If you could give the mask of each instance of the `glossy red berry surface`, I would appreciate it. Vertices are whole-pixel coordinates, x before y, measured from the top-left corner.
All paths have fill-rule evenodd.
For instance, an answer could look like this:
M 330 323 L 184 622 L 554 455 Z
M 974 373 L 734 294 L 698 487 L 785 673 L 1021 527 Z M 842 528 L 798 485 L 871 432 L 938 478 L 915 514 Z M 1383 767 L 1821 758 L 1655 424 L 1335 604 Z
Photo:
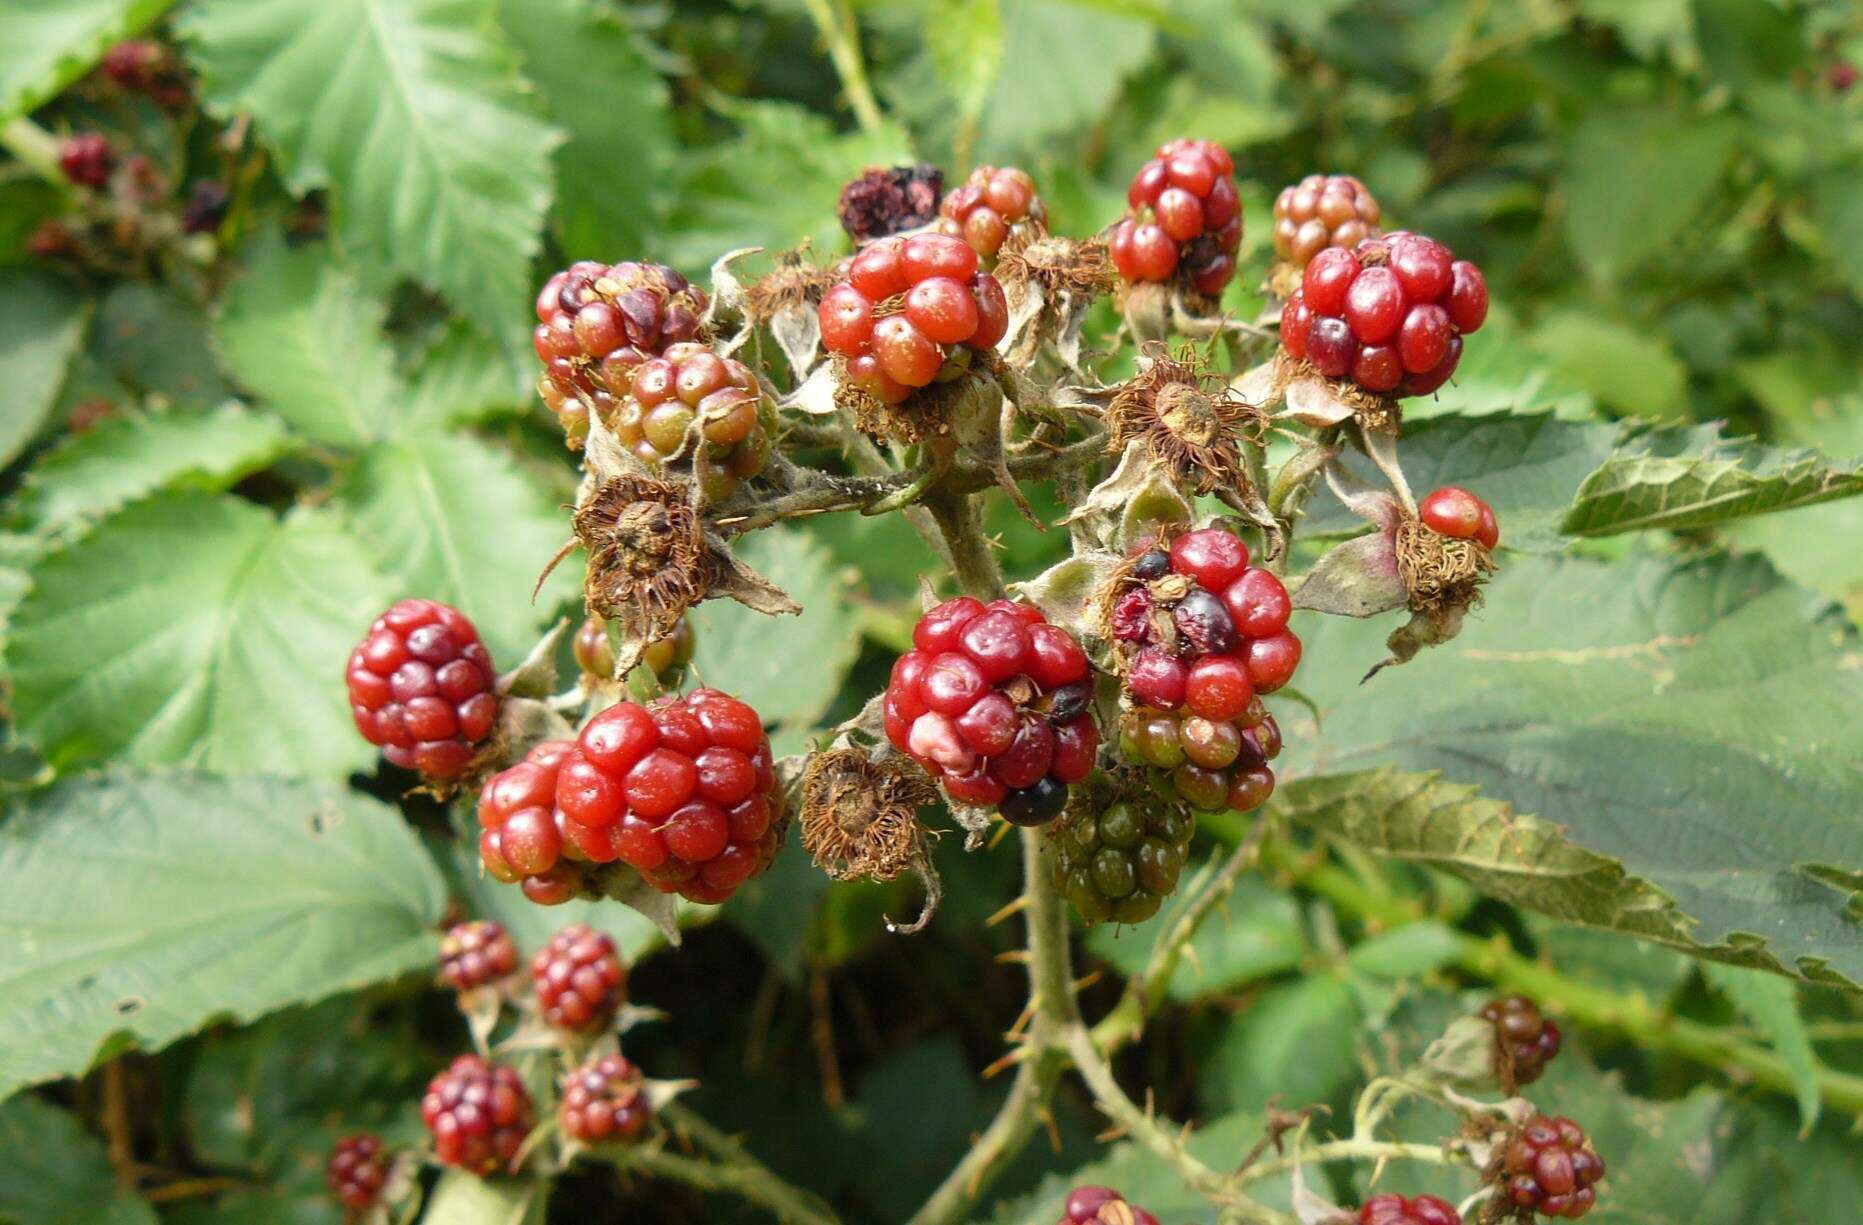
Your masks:
M 525 896 L 540 905 L 563 904 L 581 891 L 582 879 L 578 863 L 590 860 L 569 836 L 569 828 L 555 802 L 559 768 L 575 746 L 569 741 L 547 741 L 534 746 L 522 761 L 493 776 L 481 788 L 477 812 L 481 828 L 479 850 L 485 873 L 504 883 L 520 883 Z
M 456 925 L 443 936 L 440 949 L 442 978 L 454 989 L 464 991 L 484 986 L 512 974 L 518 967 L 519 955 L 515 944 L 502 924 L 488 920 L 477 920 Z
M 627 974 L 611 937 L 584 924 L 574 924 L 558 932 L 531 960 L 531 975 L 543 1018 L 554 1027 L 575 1032 L 593 1032 L 609 1026 L 624 999 Z
M 1539 1079 L 1562 1046 L 1562 1034 L 1557 1024 L 1543 1017 L 1535 1003 L 1529 998 L 1516 995 L 1493 1000 L 1484 1006 L 1479 1014 L 1494 1025 L 1502 1080 L 1514 1087 L 1530 1084 Z
M 884 701 L 887 735 L 894 745 L 921 762 L 959 802 L 995 808 L 1012 824 L 1040 825 L 1060 814 L 1069 786 L 1091 772 L 1100 737 L 1091 709 L 1091 671 L 1085 653 L 1070 633 L 1050 624 L 1034 606 L 1000 599 L 988 605 L 970 597 L 958 597 L 928 609 L 914 629 L 914 649 L 896 661 Z
M 1397 1194 L 1382 1194 L 1371 1198 L 1361 1206 L 1358 1219 L 1360 1225 L 1461 1225 L 1461 1219 L 1453 1206 L 1439 1197 L 1428 1195 L 1408 1197 Z
M 1450 486 L 1435 490 L 1418 503 L 1418 516 L 1424 524 L 1440 534 L 1455 538 L 1475 540 L 1490 550 L 1498 546 L 1499 536 L 1498 522 L 1491 507 L 1477 496 L 1462 488 Z
M 1162 282 L 1179 280 L 1203 296 L 1216 297 L 1233 277 L 1242 231 L 1242 218 L 1231 156 L 1221 146 L 1209 141 L 1181 139 L 1166 144 L 1135 174 L 1128 191 L 1129 214 L 1114 226 L 1109 245 L 1115 267 L 1127 282 Z
M 1523 1123 L 1507 1144 L 1503 1157 L 1504 1195 L 1516 1208 L 1556 1218 L 1577 1219 L 1589 1212 L 1597 1200 L 1594 1185 L 1604 1176 L 1604 1164 L 1591 1147 L 1581 1128 L 1569 1118 L 1537 1115 Z
M 533 1124 L 533 1105 L 519 1074 L 507 1066 L 488 1062 L 475 1054 L 461 1055 L 429 1083 L 421 1102 L 421 1118 L 433 1137 L 435 1158 L 442 1164 L 461 1168 L 483 1175 L 510 1170 L 512 1161 Z
M 939 232 L 962 239 L 984 259 L 993 259 L 1014 227 L 1033 221 L 1038 224 L 1045 220 L 1045 210 L 1036 195 L 1034 179 L 1024 171 L 1011 167 L 980 166 L 972 172 L 963 184 L 948 194 L 940 206 Z
M 1159 1225 L 1158 1220 L 1152 1213 L 1129 1203 L 1117 1192 L 1107 1187 L 1090 1185 L 1076 1188 L 1069 1194 L 1064 1206 L 1064 1214 L 1056 1225 Z
M 333 1148 L 326 1167 L 326 1183 L 333 1196 L 354 1216 L 373 1208 L 380 1198 L 389 1173 L 389 1157 L 379 1138 L 371 1134 L 357 1133 L 339 1139 Z
M 622 1143 L 636 1139 L 651 1120 L 652 1110 L 639 1069 L 619 1053 L 597 1057 L 566 1074 L 562 1080 L 558 1115 L 565 1134 L 585 1144 Z
M 1487 288 L 1477 265 L 1456 258 L 1444 245 L 1421 235 L 1399 232 L 1365 239 L 1352 246 L 1323 246 L 1305 263 L 1300 285 L 1282 309 L 1282 348 L 1293 357 L 1309 361 L 1327 378 L 1347 379 L 1374 393 L 1399 397 L 1429 394 L 1443 385 L 1455 371 L 1463 350 L 1463 336 L 1481 328 L 1488 310 Z
M 346 678 L 353 718 L 360 733 L 393 764 L 416 770 L 432 781 L 450 781 L 462 775 L 473 757 L 473 747 L 490 734 L 499 709 L 492 661 L 470 620 L 453 607 L 433 601 L 412 599 L 398 602 L 379 617 L 348 659 Z
M 114 151 L 108 138 L 98 133 L 83 133 L 65 139 L 58 148 L 58 160 L 61 171 L 71 183 L 93 188 L 103 188 L 107 183 L 115 162 Z
M 1382 214 L 1378 202 L 1356 177 L 1345 175 L 1328 176 L 1313 174 L 1282 190 L 1273 207 L 1273 244 L 1278 259 L 1301 269 L 1320 252 L 1329 247 L 1349 249 L 1377 233 Z
M 888 238 L 865 247 L 848 263 L 846 278 L 825 293 L 819 312 L 824 347 L 846 359 L 848 379 L 883 403 L 897 403 L 915 390 L 963 369 L 952 357 L 958 349 L 989 350 L 1007 333 L 1007 301 L 995 277 L 981 269 L 978 252 L 964 239 L 943 232 Z
M 627 700 L 605 709 L 586 724 L 559 771 L 555 795 L 566 837 L 593 863 L 623 861 L 635 867 L 655 888 L 700 902 L 720 903 L 772 862 L 783 832 L 783 792 L 776 782 L 770 746 L 757 713 L 746 704 L 715 689 L 699 689 L 683 697 L 667 697 L 642 705 Z

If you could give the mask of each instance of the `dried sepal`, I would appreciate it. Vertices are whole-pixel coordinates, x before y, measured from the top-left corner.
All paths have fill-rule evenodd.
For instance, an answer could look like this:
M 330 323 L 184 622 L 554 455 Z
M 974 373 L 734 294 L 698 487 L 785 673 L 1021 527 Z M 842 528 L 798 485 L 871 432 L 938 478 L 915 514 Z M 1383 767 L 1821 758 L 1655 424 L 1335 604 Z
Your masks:
M 766 328 L 783 352 L 795 377 L 804 378 L 815 364 L 820 346 L 820 301 L 835 279 L 831 271 L 807 260 L 806 246 L 778 254 L 776 268 L 744 289 L 743 303 L 748 330 Z
M 942 195 L 943 172 L 929 163 L 890 167 L 871 167 L 843 188 L 836 211 L 842 227 L 857 244 L 865 244 L 932 224 L 936 219 Z
M 1491 553 L 1475 540 L 1444 536 L 1407 514 L 1400 519 L 1395 532 L 1395 559 L 1412 611 L 1425 612 L 1452 606 L 1467 608 L 1480 600 L 1479 587 L 1496 568 Z
M 1067 630 L 1091 652 L 1094 638 L 1104 636 L 1098 595 L 1117 571 L 1126 563 L 1119 555 L 1105 550 L 1089 549 L 1064 559 L 1031 580 L 1010 585 L 1011 592 L 1039 608 L 1050 623 Z
M 898 404 L 887 404 L 866 393 L 846 376 L 845 359 L 838 355 L 832 360 L 835 406 L 851 411 L 858 429 L 872 438 L 911 444 L 935 437 L 948 438 L 960 443 L 980 441 L 997 430 L 1005 399 L 1001 376 L 1001 358 L 995 353 L 959 348 L 956 352 L 969 354 L 969 367 L 952 379 L 916 389 Z
M 1188 525 L 1195 512 L 1191 502 L 1161 468 L 1152 462 L 1143 440 L 1135 440 L 1126 446 L 1114 471 L 1101 481 L 1064 520 L 1064 524 L 1079 525 L 1114 553 L 1125 554 L 1143 540 L 1153 539 L 1173 525 Z
M 906 924 L 886 920 L 889 932 L 915 934 L 928 924 L 942 896 L 942 886 L 930 858 L 930 835 L 918 819 L 919 809 L 937 803 L 939 792 L 924 772 L 902 755 L 884 749 L 872 752 L 844 741 L 839 746 L 809 756 L 800 781 L 802 839 L 815 865 L 836 881 L 866 878 L 878 882 L 892 881 L 908 870 L 922 882 L 926 895 L 917 918 Z
M 1268 422 L 1262 410 L 1208 372 L 1207 365 L 1193 348 L 1171 354 L 1161 342 L 1146 345 L 1142 370 L 1118 389 L 1105 412 L 1110 453 L 1122 453 L 1133 443 L 1142 443 L 1151 461 L 1163 469 L 1173 481 L 1200 494 L 1251 487 L 1242 448 L 1261 445 Z
M 1234 384 L 1238 392 L 1263 405 L 1283 404 L 1274 417 L 1291 419 L 1310 428 L 1323 429 L 1355 420 L 1368 432 L 1396 435 L 1401 432 L 1402 414 L 1399 400 L 1367 391 L 1350 380 L 1326 378 L 1308 359 L 1291 357 L 1285 350 L 1278 350 L 1273 358 L 1242 375 Z
M 1086 315 L 1095 301 L 1113 290 L 1118 281 L 1105 241 L 1095 238 L 1081 241 L 1050 235 L 1041 226 L 1020 226 L 1012 230 L 998 253 L 995 275 L 1003 287 L 1009 307 L 1010 325 L 1001 349 L 1012 364 L 1025 367 L 1032 363 L 1047 340 L 1069 369 L 1078 371 L 1082 331 Z

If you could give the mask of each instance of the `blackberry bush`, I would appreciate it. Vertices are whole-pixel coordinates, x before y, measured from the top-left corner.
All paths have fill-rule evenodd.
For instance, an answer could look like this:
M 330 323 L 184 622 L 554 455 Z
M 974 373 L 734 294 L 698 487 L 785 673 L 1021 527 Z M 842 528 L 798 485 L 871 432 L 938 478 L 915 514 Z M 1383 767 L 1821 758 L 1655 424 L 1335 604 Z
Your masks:
M 575 1140 L 588 1145 L 624 1143 L 638 1139 L 652 1118 L 652 1109 L 640 1071 L 620 1053 L 595 1057 L 565 1075 L 560 1094 L 559 1117 L 564 1133 Z
M 451 782 L 467 772 L 475 746 L 491 734 L 499 709 L 492 661 L 470 620 L 453 607 L 432 600 L 410 599 L 398 602 L 379 617 L 349 658 L 346 677 L 354 724 L 366 740 L 382 747 L 386 760 L 438 782 Z
M 441 943 L 441 975 L 449 985 L 462 992 L 485 986 L 513 974 L 518 969 L 519 957 L 517 947 L 504 927 L 495 921 L 476 920 L 454 926 L 446 934 Z
M 1604 1163 L 1592 1149 L 1582 1129 L 1569 1118 L 1535 1115 L 1517 1128 L 1502 1151 L 1501 1164 L 1505 1198 L 1524 1217 L 1535 1215 L 1574 1220 L 1586 1215 L 1596 1202 L 1595 1185 L 1604 1176 Z
M 1543 1017 L 1535 1003 L 1526 997 L 1516 995 L 1493 1000 L 1481 1008 L 1480 1015 L 1492 1023 L 1495 1031 L 1498 1071 L 1504 1084 L 1511 1088 L 1530 1084 L 1539 1079 L 1562 1045 L 1562 1034 L 1557 1024 Z
M 389 1174 L 389 1156 L 378 1136 L 366 1133 L 357 1133 L 339 1139 L 331 1152 L 326 1168 L 326 1183 L 331 1193 L 353 1218 L 375 1207 L 380 1199 Z

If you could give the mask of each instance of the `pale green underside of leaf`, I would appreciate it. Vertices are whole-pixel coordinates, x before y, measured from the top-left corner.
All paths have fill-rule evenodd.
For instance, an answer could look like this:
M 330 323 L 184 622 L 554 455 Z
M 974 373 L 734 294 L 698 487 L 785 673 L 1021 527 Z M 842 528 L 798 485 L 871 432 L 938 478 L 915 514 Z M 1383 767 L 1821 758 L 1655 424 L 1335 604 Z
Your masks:
M 11 270 L 0 273 L 0 467 L 11 462 L 41 431 L 53 408 L 71 360 L 81 345 L 89 310 L 85 300 L 57 278 L 33 271 Z
M 229 498 L 163 494 L 118 512 L 77 543 L 40 561 L 32 573 L 34 587 L 14 614 L 7 644 L 19 728 L 61 770 L 113 760 L 197 766 L 216 771 L 260 770 L 338 777 L 369 762 L 373 751 L 355 734 L 339 682 L 346 654 L 391 596 L 355 536 L 328 510 L 298 509 L 280 520 L 264 509 Z
M 0 18 L 0 123 L 37 108 L 87 72 L 110 45 L 141 30 L 172 5 L 175 0 L 17 0 Z
M 431 933 L 446 900 L 436 868 L 398 812 L 335 786 L 249 776 L 214 778 L 187 773 L 136 772 L 62 782 L 17 804 L 0 825 L 0 876 L 13 883 L 0 905 L 0 1094 L 46 1078 L 81 1072 L 97 1057 L 132 1045 L 155 1050 L 224 1016 L 244 1022 L 284 1006 L 379 982 L 433 962 L 437 948 Z
M 517 1179 L 487 1180 L 459 1170 L 446 1170 L 434 1188 L 421 1219 L 424 1225 L 531 1225 L 542 1220 L 547 1196 L 541 1186 Z

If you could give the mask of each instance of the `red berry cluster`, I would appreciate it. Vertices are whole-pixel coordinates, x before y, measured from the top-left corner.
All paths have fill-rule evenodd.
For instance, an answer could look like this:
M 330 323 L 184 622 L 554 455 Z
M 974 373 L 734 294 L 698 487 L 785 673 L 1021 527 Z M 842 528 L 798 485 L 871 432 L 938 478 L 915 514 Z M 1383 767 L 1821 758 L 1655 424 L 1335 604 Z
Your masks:
M 1543 1017 L 1534 1002 L 1526 997 L 1515 995 L 1494 1000 L 1485 1005 L 1478 1014 L 1494 1024 L 1503 1078 L 1511 1089 L 1537 1081 L 1562 1047 L 1562 1034 L 1557 1024 Z
M 432 781 L 457 779 L 472 761 L 473 747 L 491 733 L 499 708 L 492 661 L 469 618 L 450 606 L 430 600 L 410 599 L 396 603 L 379 617 L 349 658 L 345 676 L 355 725 L 366 740 L 383 748 L 383 755 L 394 765 L 415 769 Z
M 491 1063 L 472 1053 L 459 1056 L 429 1083 L 421 1103 L 421 1118 L 433 1136 L 435 1157 L 443 1164 L 462 1168 L 484 1175 L 509 1167 L 534 1122 L 530 1095 L 516 1072 L 508 1066 Z
M 1000 285 L 991 274 L 980 270 L 979 253 L 964 241 L 946 234 L 929 233 L 883 239 L 862 249 L 847 265 L 845 277 L 825 294 L 818 312 L 824 346 L 845 359 L 848 381 L 885 404 L 898 404 L 918 388 L 960 375 L 968 366 L 971 352 L 991 350 L 1007 333 L 1009 308 Z
M 326 1182 L 331 1192 L 353 1218 L 372 1208 L 380 1197 L 389 1173 L 388 1155 L 379 1138 L 371 1134 L 359 1133 L 341 1137 L 334 1146 L 326 1168 Z
M 1328 247 L 1353 248 L 1360 242 L 1377 234 L 1382 208 L 1360 180 L 1350 175 L 1312 175 L 1305 176 L 1299 184 L 1282 189 L 1273 206 L 1273 245 L 1279 259 L 1302 269 L 1318 252 Z
M 1014 227 L 1030 220 L 1040 223 L 1045 219 L 1045 210 L 1036 196 L 1034 180 L 1026 171 L 1011 167 L 980 166 L 972 172 L 964 184 L 946 196 L 940 207 L 939 232 L 965 240 L 983 259 L 993 259 Z
M 481 987 L 513 973 L 517 968 L 519 956 L 516 946 L 503 925 L 491 920 L 477 920 L 456 925 L 447 932 L 441 943 L 441 971 L 443 979 L 458 991 L 466 991 Z
M 1283 308 L 1281 344 L 1291 356 L 1308 360 L 1327 378 L 1348 378 L 1368 392 L 1401 397 L 1431 394 L 1449 380 L 1461 357 L 1464 335 L 1479 330 L 1487 315 L 1488 295 L 1483 275 L 1474 263 L 1455 259 L 1449 249 L 1435 240 L 1403 231 L 1363 241 L 1353 249 L 1326 248 L 1307 263 L 1300 285 Z
M 747 365 L 730 358 L 722 358 L 701 343 L 686 341 L 669 345 L 662 354 L 634 365 L 612 420 L 617 439 L 647 464 L 658 466 L 683 448 L 694 420 L 702 422 L 698 451 L 691 464 L 705 497 L 713 502 L 727 497 L 740 481 L 761 472 L 772 445 L 759 412 L 767 397 L 761 380 Z
M 1536 1115 L 1522 1125 L 1507 1145 L 1503 1160 L 1506 1197 L 1517 1209 L 1574 1220 L 1585 1215 L 1596 1202 L 1594 1186 L 1604 1175 L 1604 1164 L 1590 1146 L 1581 1128 L 1569 1118 Z
M 114 150 L 108 138 L 98 133 L 83 133 L 66 138 L 59 147 L 58 158 L 60 169 L 69 181 L 77 185 L 100 189 L 106 186 L 115 163 Z
M 1492 550 L 1497 547 L 1500 536 L 1498 521 L 1491 507 L 1477 496 L 1462 488 L 1451 486 L 1435 490 L 1419 503 L 1419 518 L 1425 525 L 1442 535 L 1454 538 L 1475 540 L 1485 549 Z
M 531 974 L 544 1020 L 553 1027 L 574 1032 L 591 1032 L 607 1027 L 624 1001 L 627 974 L 611 937 L 584 924 L 573 924 L 558 932 L 532 959 Z
M 952 800 L 997 809 L 1006 820 L 1019 825 L 1040 825 L 1058 816 L 1065 804 L 1069 785 L 1086 777 L 1093 767 L 1100 736 L 1091 710 L 1092 684 L 1087 656 L 1071 634 L 1051 624 L 1035 606 L 1002 599 L 987 604 L 966 596 L 943 602 L 925 613 L 914 629 L 914 648 L 895 662 L 883 704 L 888 739 L 934 774 Z
M 575 861 L 588 862 L 555 802 L 559 769 L 574 747 L 571 741 L 548 741 L 534 746 L 524 759 L 487 780 L 481 790 L 477 811 L 481 826 L 480 855 L 487 874 L 506 883 L 520 883 L 529 900 L 546 906 L 564 903 L 581 891 L 583 880 Z
M 1209 141 L 1181 139 L 1166 144 L 1135 174 L 1128 191 L 1129 214 L 1114 227 L 1109 252 L 1121 276 L 1129 282 L 1165 282 L 1179 277 L 1208 297 L 1218 296 L 1233 276 L 1243 226 L 1232 157 L 1221 146 Z
M 1168 773 L 1169 788 L 1194 809 L 1213 811 L 1257 808 L 1272 792 L 1275 777 L 1268 764 L 1282 747 L 1278 726 L 1258 698 L 1287 684 L 1300 662 L 1301 641 L 1286 627 L 1292 605 L 1286 589 L 1271 571 L 1250 566 L 1247 546 L 1228 529 L 1213 527 L 1181 533 L 1165 548 L 1152 548 L 1134 559 L 1127 577 L 1112 595 L 1110 634 L 1124 669 L 1124 686 L 1132 705 L 1121 723 L 1121 747 L 1128 759 Z
M 99 66 L 105 78 L 125 91 L 143 94 L 165 109 L 180 110 L 191 100 L 188 80 L 177 58 L 159 42 L 137 39 L 115 44 L 106 51 Z
M 1148 1211 L 1127 1202 L 1118 1192 L 1104 1186 L 1089 1185 L 1075 1188 L 1065 1200 L 1064 1216 L 1056 1225 L 1159 1225 L 1157 1217 Z
M 1455 1208 L 1446 1201 L 1436 1196 L 1420 1195 L 1410 1198 L 1397 1194 L 1380 1194 L 1365 1202 L 1359 1212 L 1359 1225 L 1461 1225 L 1461 1219 Z
M 586 436 L 588 415 L 594 412 L 608 420 L 619 398 L 629 392 L 633 367 L 662 353 L 670 345 L 697 339 L 707 304 L 706 295 L 673 269 L 653 263 L 579 261 L 548 279 L 535 302 L 539 323 L 533 332 L 534 347 L 546 370 L 537 387 L 546 404 L 558 415 L 573 443 Z
M 775 777 L 770 746 L 757 712 L 748 705 L 714 689 L 699 689 L 684 697 L 661 698 L 644 706 L 625 700 L 597 714 L 584 728 L 560 768 L 555 794 L 568 838 L 594 863 L 621 860 L 637 868 L 653 887 L 702 903 L 722 903 L 747 879 L 767 868 L 780 845 L 784 799 Z
M 639 1069 L 619 1053 L 596 1057 L 563 1077 L 558 1115 L 565 1134 L 585 1144 L 618 1143 L 636 1139 L 651 1119 L 652 1110 Z

